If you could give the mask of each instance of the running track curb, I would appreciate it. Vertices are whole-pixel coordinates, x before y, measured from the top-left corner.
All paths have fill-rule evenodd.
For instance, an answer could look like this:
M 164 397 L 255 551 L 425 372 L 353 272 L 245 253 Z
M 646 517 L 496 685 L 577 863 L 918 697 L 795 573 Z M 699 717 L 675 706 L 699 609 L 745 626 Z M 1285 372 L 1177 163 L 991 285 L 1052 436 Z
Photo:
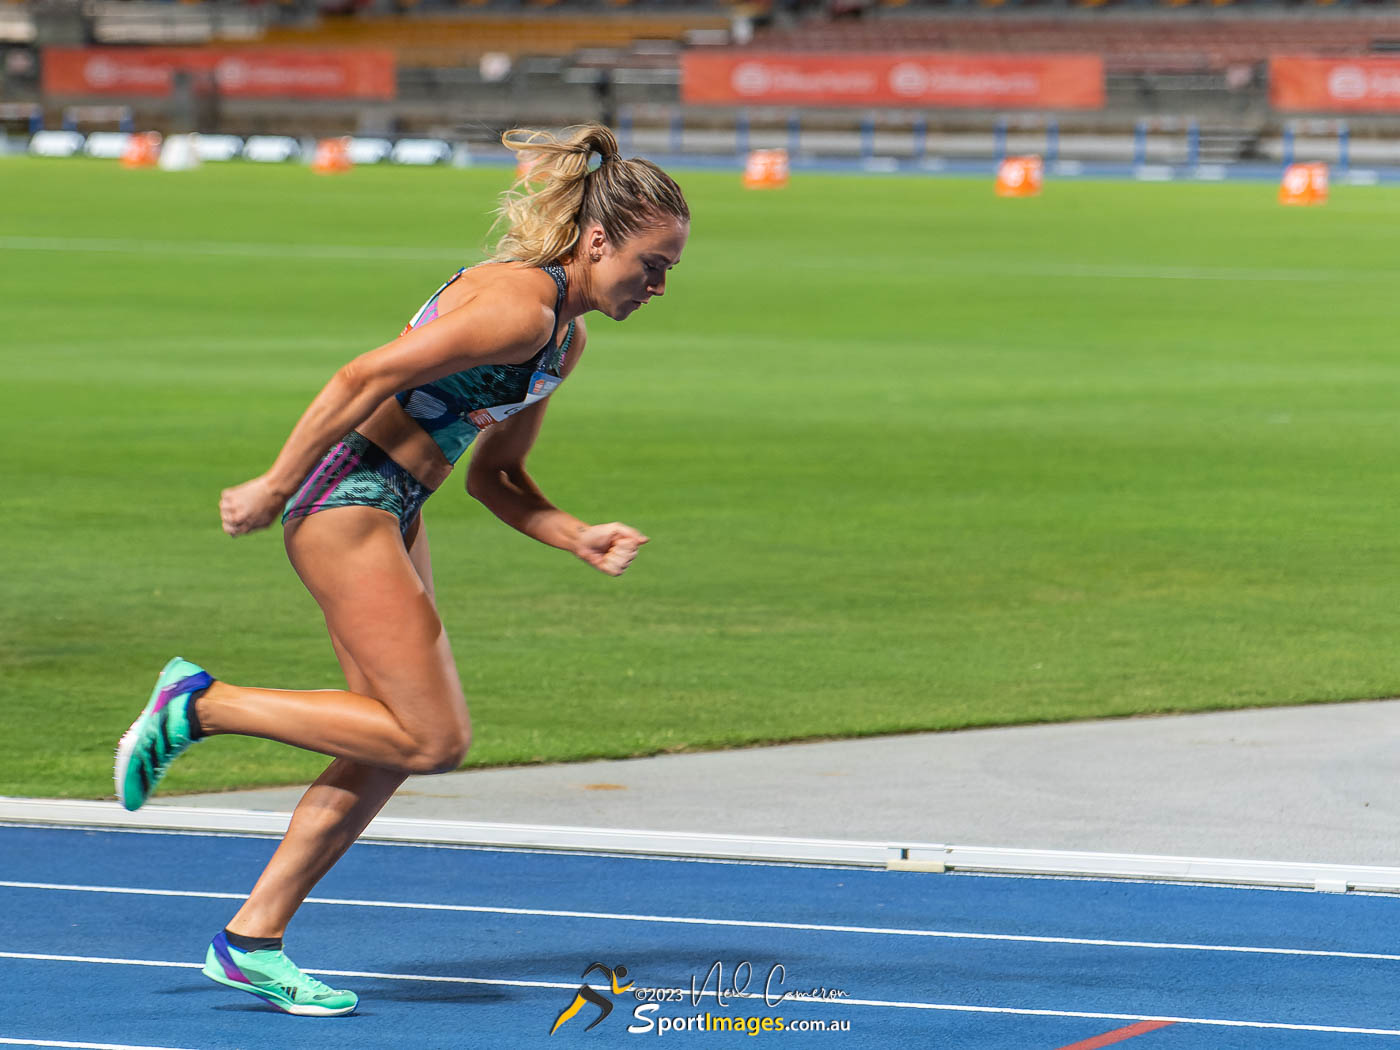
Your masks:
M 853 841 L 414 819 L 380 819 L 372 821 L 362 839 L 379 842 L 407 842 L 486 847 L 870 867 L 902 871 L 939 872 L 945 871 L 1162 880 L 1300 888 L 1329 892 L 1362 891 L 1400 893 L 1400 868 L 1356 865 L 1043 850 L 922 843 Z M 291 814 L 283 812 L 155 805 L 130 814 L 115 802 L 0 797 L 0 821 L 104 828 L 279 835 L 285 831 Z

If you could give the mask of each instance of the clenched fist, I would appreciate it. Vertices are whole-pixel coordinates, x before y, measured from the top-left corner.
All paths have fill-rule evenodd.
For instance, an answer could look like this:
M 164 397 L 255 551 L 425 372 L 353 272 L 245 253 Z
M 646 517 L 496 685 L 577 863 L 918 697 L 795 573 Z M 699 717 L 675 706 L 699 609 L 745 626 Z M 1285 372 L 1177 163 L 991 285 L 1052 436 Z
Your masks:
M 579 533 L 575 542 L 574 552 L 579 558 L 600 571 L 612 576 L 620 576 L 635 558 L 640 546 L 648 542 L 649 538 L 630 526 L 616 522 L 606 524 L 589 526 Z
M 236 536 L 267 527 L 276 519 L 285 501 L 284 497 L 274 490 L 265 478 L 260 476 L 235 487 L 222 491 L 220 502 L 220 513 L 223 530 L 230 536 Z

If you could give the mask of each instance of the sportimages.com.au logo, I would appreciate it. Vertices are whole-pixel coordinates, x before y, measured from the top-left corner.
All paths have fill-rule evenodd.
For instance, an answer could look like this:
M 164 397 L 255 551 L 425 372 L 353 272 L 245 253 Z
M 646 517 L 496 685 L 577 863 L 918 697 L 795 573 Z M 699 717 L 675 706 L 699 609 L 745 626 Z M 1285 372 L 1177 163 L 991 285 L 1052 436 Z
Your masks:
M 715 1033 L 757 1035 L 790 1032 L 851 1032 L 849 1019 L 795 1018 L 785 1015 L 739 1015 L 707 1011 L 678 1015 L 663 1013 L 663 1004 L 687 1004 L 698 1008 L 702 1000 L 711 996 L 720 1010 L 728 1010 L 732 999 L 743 1000 L 746 1006 L 760 1000 L 769 1011 L 786 1004 L 838 1001 L 849 996 L 845 990 L 820 986 L 797 990 L 786 988 L 787 973 L 785 965 L 776 962 L 768 970 L 760 990 L 749 991 L 755 984 L 755 968 L 746 960 L 734 967 L 726 984 L 724 963 L 716 960 L 701 979 L 690 977 L 690 988 L 637 986 L 629 977 L 626 965 L 607 966 L 600 962 L 591 962 L 582 972 L 583 981 L 568 1006 L 558 1013 L 549 1032 L 551 1036 L 581 1012 L 587 1017 L 586 1006 L 596 1007 L 597 1013 L 581 1032 L 591 1031 L 613 1013 L 615 1002 L 611 997 L 628 997 L 636 1001 L 628 1034 Z M 589 976 L 595 974 L 607 983 L 598 989 L 589 983 Z

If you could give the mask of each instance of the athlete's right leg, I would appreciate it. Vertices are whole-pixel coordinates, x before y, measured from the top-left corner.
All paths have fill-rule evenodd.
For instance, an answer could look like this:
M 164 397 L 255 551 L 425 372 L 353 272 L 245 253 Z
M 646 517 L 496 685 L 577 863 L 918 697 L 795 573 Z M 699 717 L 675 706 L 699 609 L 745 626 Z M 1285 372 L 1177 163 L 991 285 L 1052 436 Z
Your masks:
M 245 903 L 210 947 L 204 972 L 214 980 L 256 994 L 284 1010 L 296 1013 L 343 1013 L 354 1009 L 358 1001 L 353 992 L 330 989 L 303 974 L 280 950 L 280 941 L 292 916 L 321 877 L 335 864 L 406 777 L 404 772 L 338 757 L 306 792 L 295 811 L 287 832 Z M 337 609 L 322 601 L 332 642 L 351 693 L 366 696 L 383 693 L 373 676 L 363 668 L 352 647 L 336 633 Z M 419 522 L 407 537 L 409 561 L 432 605 L 432 586 L 426 539 Z M 288 536 L 289 556 L 316 596 L 321 597 L 312 581 L 318 579 L 318 568 Z M 250 948 L 258 946 L 240 938 L 270 939 L 266 950 L 247 953 L 229 941 Z M 449 651 L 445 671 L 457 681 Z M 445 728 L 451 732 L 456 722 L 450 717 Z M 461 703 L 461 726 L 465 727 L 465 708 Z M 380 661 L 371 653 L 371 667 Z
M 340 858 L 406 778 L 406 774 L 341 758 L 334 761 L 307 791 L 296 808 L 289 829 L 244 905 L 228 924 L 228 929 L 243 936 L 281 938 L 290 920 L 317 882 Z M 433 594 L 432 572 L 426 532 L 419 517 L 404 538 L 410 560 L 431 601 Z M 331 631 L 330 638 L 350 691 L 368 696 L 375 688 L 347 646 Z
M 294 691 L 243 687 L 217 680 L 198 701 L 198 716 L 204 735 L 232 733 L 262 737 L 402 774 L 443 772 L 457 767 L 470 744 L 470 724 L 448 641 L 432 599 L 404 545 L 394 517 L 376 509 L 353 506 L 324 511 L 287 523 L 286 544 L 293 566 L 323 610 L 329 630 L 362 673 L 367 692 L 336 690 Z
M 247 937 L 280 938 L 307 895 L 354 842 L 406 778 L 406 774 L 340 758 L 335 760 L 308 789 L 294 810 L 287 832 L 246 900 L 226 928 Z M 351 691 L 366 693 L 373 688 L 345 647 L 332 635 L 332 642 Z

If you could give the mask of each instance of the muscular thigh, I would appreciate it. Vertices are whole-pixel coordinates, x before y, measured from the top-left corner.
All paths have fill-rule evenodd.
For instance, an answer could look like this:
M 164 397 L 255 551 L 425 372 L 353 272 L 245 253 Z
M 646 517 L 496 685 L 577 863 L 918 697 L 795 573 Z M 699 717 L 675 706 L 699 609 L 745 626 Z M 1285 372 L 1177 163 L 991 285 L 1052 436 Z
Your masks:
M 403 538 L 409 553 L 410 560 L 436 608 L 429 551 L 425 528 L 420 515 Z M 352 691 L 367 695 L 371 694 L 372 686 L 346 647 L 335 634 L 327 628 L 333 649 L 345 675 L 347 687 Z
M 353 671 L 362 680 L 351 685 L 383 702 L 408 729 L 466 719 L 465 703 L 447 639 L 429 589 L 404 544 L 395 519 L 383 511 L 362 507 L 343 507 L 323 511 L 289 523 L 285 534 L 288 554 L 298 574 L 320 606 L 348 679 Z

